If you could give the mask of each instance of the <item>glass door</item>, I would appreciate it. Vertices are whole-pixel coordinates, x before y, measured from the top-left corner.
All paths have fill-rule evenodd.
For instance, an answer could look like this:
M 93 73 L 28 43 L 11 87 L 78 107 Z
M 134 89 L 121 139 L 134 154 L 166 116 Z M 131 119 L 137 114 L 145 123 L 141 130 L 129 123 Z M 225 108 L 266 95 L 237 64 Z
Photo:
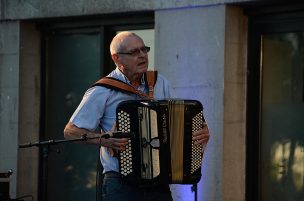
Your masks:
M 304 200 L 304 32 L 289 32 L 285 33 L 267 34 L 262 35 L 261 42 L 261 114 L 260 137 L 261 135 L 260 148 L 260 178 L 261 200 L 266 201 L 297 201 Z
M 86 89 L 104 73 L 101 67 L 101 40 L 100 33 L 96 32 L 87 32 L 81 33 L 77 32 L 63 33 L 60 32 L 50 33 L 47 37 L 46 73 L 45 116 L 45 131 L 44 136 L 46 140 L 53 139 L 64 139 L 63 132 L 65 126 L 72 114 L 79 104 Z M 48 155 L 48 160 L 43 159 L 43 164 L 47 169 L 41 171 L 46 171 L 45 179 L 42 183 L 46 189 L 44 200 L 51 201 L 65 200 L 67 201 L 71 200 L 76 201 L 84 200 L 91 201 L 96 200 L 96 170 L 99 150 L 97 146 L 84 146 L 83 144 L 71 143 L 62 143 L 55 146 L 50 147 Z
M 298 11 L 294 5 L 294 9 L 286 10 L 286 7 L 281 7 L 276 10 L 267 9 L 263 10 L 248 10 L 249 20 L 248 55 L 247 122 L 247 140 L 246 181 L 246 201 L 297 201 L 304 200 L 304 19 L 304 12 Z

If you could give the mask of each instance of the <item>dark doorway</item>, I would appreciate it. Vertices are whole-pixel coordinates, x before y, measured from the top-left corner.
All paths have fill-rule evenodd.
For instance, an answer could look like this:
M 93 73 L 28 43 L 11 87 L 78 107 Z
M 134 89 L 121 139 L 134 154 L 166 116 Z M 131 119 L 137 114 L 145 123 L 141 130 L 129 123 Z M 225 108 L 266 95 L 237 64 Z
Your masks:
M 43 73 L 44 84 L 41 128 L 43 134 L 41 140 L 58 139 L 63 139 L 63 131 L 66 124 L 80 102 L 86 90 L 97 80 L 101 77 L 106 75 L 115 67 L 110 58 L 109 49 L 110 41 L 117 31 L 130 30 L 147 33 L 154 36 L 153 21 L 153 16 L 150 12 L 143 17 L 132 15 L 120 18 L 116 15 L 112 20 L 107 16 L 107 20 L 103 19 L 95 19 L 83 21 L 53 22 L 41 26 L 44 33 L 44 43 L 45 55 Z M 99 147 L 95 146 L 76 143 L 62 143 L 50 147 L 47 159 L 42 157 L 40 161 L 40 172 L 39 201 L 56 201 L 60 200 L 71 201 L 93 201 L 98 199 L 98 179 Z
M 74 32 L 69 33 L 55 32 L 47 35 L 47 58 L 46 79 L 45 120 L 45 138 L 50 139 L 62 139 L 65 125 L 80 102 L 85 91 L 88 87 L 104 73 L 101 67 L 101 35 L 97 32 L 78 33 Z M 85 146 L 75 143 L 63 143 L 50 148 L 48 161 L 43 161 L 48 164 L 47 179 L 47 200 L 51 201 L 60 200 L 95 200 L 95 183 L 98 152 L 98 147 L 94 146 Z
M 246 200 L 251 201 L 287 201 L 291 200 L 296 201 L 304 200 L 304 97 L 304 11 L 297 10 L 275 12 L 268 10 L 261 12 L 252 12 L 249 14 L 250 18 L 249 29 L 248 86 L 247 119 L 247 175 Z

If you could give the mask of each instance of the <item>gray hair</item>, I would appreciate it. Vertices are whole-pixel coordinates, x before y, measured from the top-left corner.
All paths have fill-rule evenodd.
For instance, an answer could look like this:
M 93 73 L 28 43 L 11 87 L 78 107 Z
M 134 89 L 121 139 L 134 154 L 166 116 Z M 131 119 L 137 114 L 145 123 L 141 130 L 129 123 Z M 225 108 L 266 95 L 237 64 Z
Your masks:
M 110 51 L 111 55 L 112 55 L 118 52 L 122 51 L 122 50 L 124 47 L 124 43 L 127 38 L 132 37 L 136 37 L 140 38 L 139 36 L 132 32 L 128 31 L 124 31 L 119 33 L 112 39 L 110 46 Z

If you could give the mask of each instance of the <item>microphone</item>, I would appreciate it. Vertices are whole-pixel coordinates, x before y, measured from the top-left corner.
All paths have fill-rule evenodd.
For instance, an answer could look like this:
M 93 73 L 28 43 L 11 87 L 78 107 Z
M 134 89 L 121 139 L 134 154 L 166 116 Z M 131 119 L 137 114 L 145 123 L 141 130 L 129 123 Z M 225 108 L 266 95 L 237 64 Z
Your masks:
M 118 131 L 116 132 L 115 132 L 111 134 L 109 133 L 105 134 L 105 138 L 133 138 L 135 137 L 135 133 L 133 132 L 126 132 Z

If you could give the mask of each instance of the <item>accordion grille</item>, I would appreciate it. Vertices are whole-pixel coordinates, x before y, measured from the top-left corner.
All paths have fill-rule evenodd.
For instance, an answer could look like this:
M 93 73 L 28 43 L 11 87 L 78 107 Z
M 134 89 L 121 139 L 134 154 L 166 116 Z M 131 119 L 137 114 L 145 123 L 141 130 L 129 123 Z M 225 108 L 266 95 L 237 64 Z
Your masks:
M 131 141 L 129 138 L 129 142 L 126 147 L 126 148 L 120 155 L 121 168 L 120 170 L 121 174 L 125 176 L 133 172 L 134 171 L 132 165 L 132 152 Z M 121 110 L 121 111 L 118 112 L 118 119 L 120 123 L 121 121 L 121 126 L 120 130 L 123 132 L 130 132 L 130 114 L 126 113 L 126 112 Z
M 202 151 L 204 150 L 202 146 L 202 144 L 195 144 L 193 140 L 192 142 L 191 157 L 191 174 L 193 174 L 196 170 L 200 169 L 202 161 Z M 202 128 L 203 124 L 203 113 L 202 111 L 196 115 L 192 120 L 192 133 Z

